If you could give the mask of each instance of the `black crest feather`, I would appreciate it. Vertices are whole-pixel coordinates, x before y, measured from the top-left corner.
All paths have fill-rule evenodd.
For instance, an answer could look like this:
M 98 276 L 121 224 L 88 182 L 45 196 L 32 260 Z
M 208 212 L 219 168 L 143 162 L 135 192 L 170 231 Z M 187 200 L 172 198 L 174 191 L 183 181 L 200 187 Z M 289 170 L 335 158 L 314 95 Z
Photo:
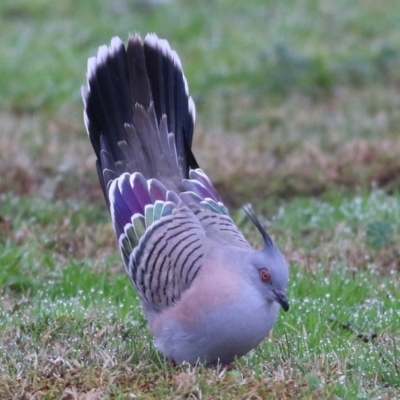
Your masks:
M 242 208 L 253 223 L 255 225 L 262 236 L 264 240 L 266 248 L 267 247 L 274 246 L 274 244 L 271 238 L 263 227 L 261 223 L 254 213 L 250 205 L 246 205 Z

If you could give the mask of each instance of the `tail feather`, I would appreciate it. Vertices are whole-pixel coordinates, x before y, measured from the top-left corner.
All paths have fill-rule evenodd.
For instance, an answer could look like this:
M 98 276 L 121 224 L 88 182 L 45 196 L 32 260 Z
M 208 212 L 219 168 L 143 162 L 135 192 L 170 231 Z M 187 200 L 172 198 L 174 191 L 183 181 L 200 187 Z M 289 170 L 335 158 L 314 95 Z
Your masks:
M 146 109 L 148 108 L 153 100 L 149 79 L 150 76 L 147 69 L 143 45 L 142 41 L 139 35 L 136 34 L 130 37 L 126 51 L 126 55 L 127 73 L 129 77 L 129 86 L 132 98 L 131 104 L 141 104 Z
M 168 128 L 169 132 L 184 132 L 184 134 L 175 136 L 176 145 L 179 162 L 183 170 L 188 171 L 190 166 L 192 168 L 197 168 L 197 164 L 192 164 L 193 161 L 187 155 L 187 148 L 191 148 L 192 144 L 195 115 L 193 102 L 189 95 L 187 82 L 182 70 L 182 66 L 177 53 L 170 48 L 169 43 L 165 40 L 159 40 L 155 34 L 150 34 L 146 36 L 144 47 L 147 68 L 149 74 L 152 78 L 150 81 L 156 113 L 158 119 L 163 115 L 167 115 Z
M 85 105 L 84 119 L 90 139 L 98 160 L 97 170 L 106 199 L 109 205 L 108 191 L 111 181 L 125 172 L 140 172 L 147 179 L 157 178 L 171 190 L 180 191 L 182 179 L 189 177 L 189 169 L 199 167 L 191 151 L 195 113 L 193 101 L 189 96 L 187 85 L 178 56 L 169 46 L 166 41 L 158 39 L 155 34 L 148 34 L 143 43 L 138 35 L 131 36 L 126 50 L 120 38 L 113 38 L 110 47 L 104 46 L 100 47 L 97 56 L 88 60 L 87 85 L 82 91 Z
M 110 139 L 108 143 L 110 151 L 115 161 L 121 160 L 121 154 L 118 147 L 118 141 L 125 140 L 126 136 L 124 127 L 122 121 L 132 121 L 133 113 L 132 106 L 132 97 L 129 91 L 129 85 L 126 84 L 127 71 L 125 49 L 120 39 L 114 38 L 111 43 L 110 49 L 106 46 L 101 46 L 98 51 L 97 56 L 93 57 L 88 60 L 88 71 L 87 73 L 88 85 L 83 94 L 85 101 L 85 108 L 87 127 L 92 145 L 99 160 L 100 160 L 100 138 L 102 135 Z

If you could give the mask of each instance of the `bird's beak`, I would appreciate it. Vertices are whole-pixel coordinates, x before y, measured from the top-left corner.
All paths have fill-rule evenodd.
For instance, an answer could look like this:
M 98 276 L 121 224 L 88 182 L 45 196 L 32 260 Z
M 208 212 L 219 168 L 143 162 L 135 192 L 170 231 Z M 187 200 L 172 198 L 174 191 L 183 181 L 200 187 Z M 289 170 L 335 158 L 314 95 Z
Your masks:
M 285 312 L 289 310 L 289 304 L 287 299 L 286 294 L 284 291 L 276 290 L 274 290 L 275 297 L 275 301 L 279 303 L 282 307 Z

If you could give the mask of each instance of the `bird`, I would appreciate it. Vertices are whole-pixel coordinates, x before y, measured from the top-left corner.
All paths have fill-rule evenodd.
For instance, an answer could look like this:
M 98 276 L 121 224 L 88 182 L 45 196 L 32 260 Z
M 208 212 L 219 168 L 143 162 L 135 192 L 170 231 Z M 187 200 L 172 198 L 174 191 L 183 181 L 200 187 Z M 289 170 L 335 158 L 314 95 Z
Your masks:
M 289 307 L 286 291 L 289 274 L 288 265 L 283 255 L 250 208 L 244 209 L 260 233 L 264 243 L 262 249 L 253 249 L 235 224 L 212 182 L 200 168 L 192 151 L 192 145 L 196 111 L 178 55 L 165 39 L 159 39 L 155 33 L 148 33 L 143 40 L 138 33 L 130 34 L 126 47 L 119 37 L 113 37 L 109 45 L 99 46 L 97 55 L 88 59 L 86 77 L 88 82 L 82 88 L 84 124 L 96 157 L 97 174 L 110 215 L 118 246 L 126 271 L 136 290 L 156 348 L 168 362 L 213 365 L 217 364 L 228 365 L 258 346 L 274 326 L 281 306 L 285 312 Z

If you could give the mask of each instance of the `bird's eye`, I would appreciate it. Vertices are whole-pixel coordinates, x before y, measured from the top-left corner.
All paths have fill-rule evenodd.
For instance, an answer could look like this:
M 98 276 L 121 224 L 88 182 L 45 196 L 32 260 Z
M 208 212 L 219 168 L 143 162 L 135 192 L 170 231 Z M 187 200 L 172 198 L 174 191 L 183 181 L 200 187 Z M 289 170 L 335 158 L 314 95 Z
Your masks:
M 265 269 L 261 269 L 259 273 L 260 273 L 260 277 L 263 282 L 270 282 L 271 278 L 270 273 L 267 269 L 263 268 Z

